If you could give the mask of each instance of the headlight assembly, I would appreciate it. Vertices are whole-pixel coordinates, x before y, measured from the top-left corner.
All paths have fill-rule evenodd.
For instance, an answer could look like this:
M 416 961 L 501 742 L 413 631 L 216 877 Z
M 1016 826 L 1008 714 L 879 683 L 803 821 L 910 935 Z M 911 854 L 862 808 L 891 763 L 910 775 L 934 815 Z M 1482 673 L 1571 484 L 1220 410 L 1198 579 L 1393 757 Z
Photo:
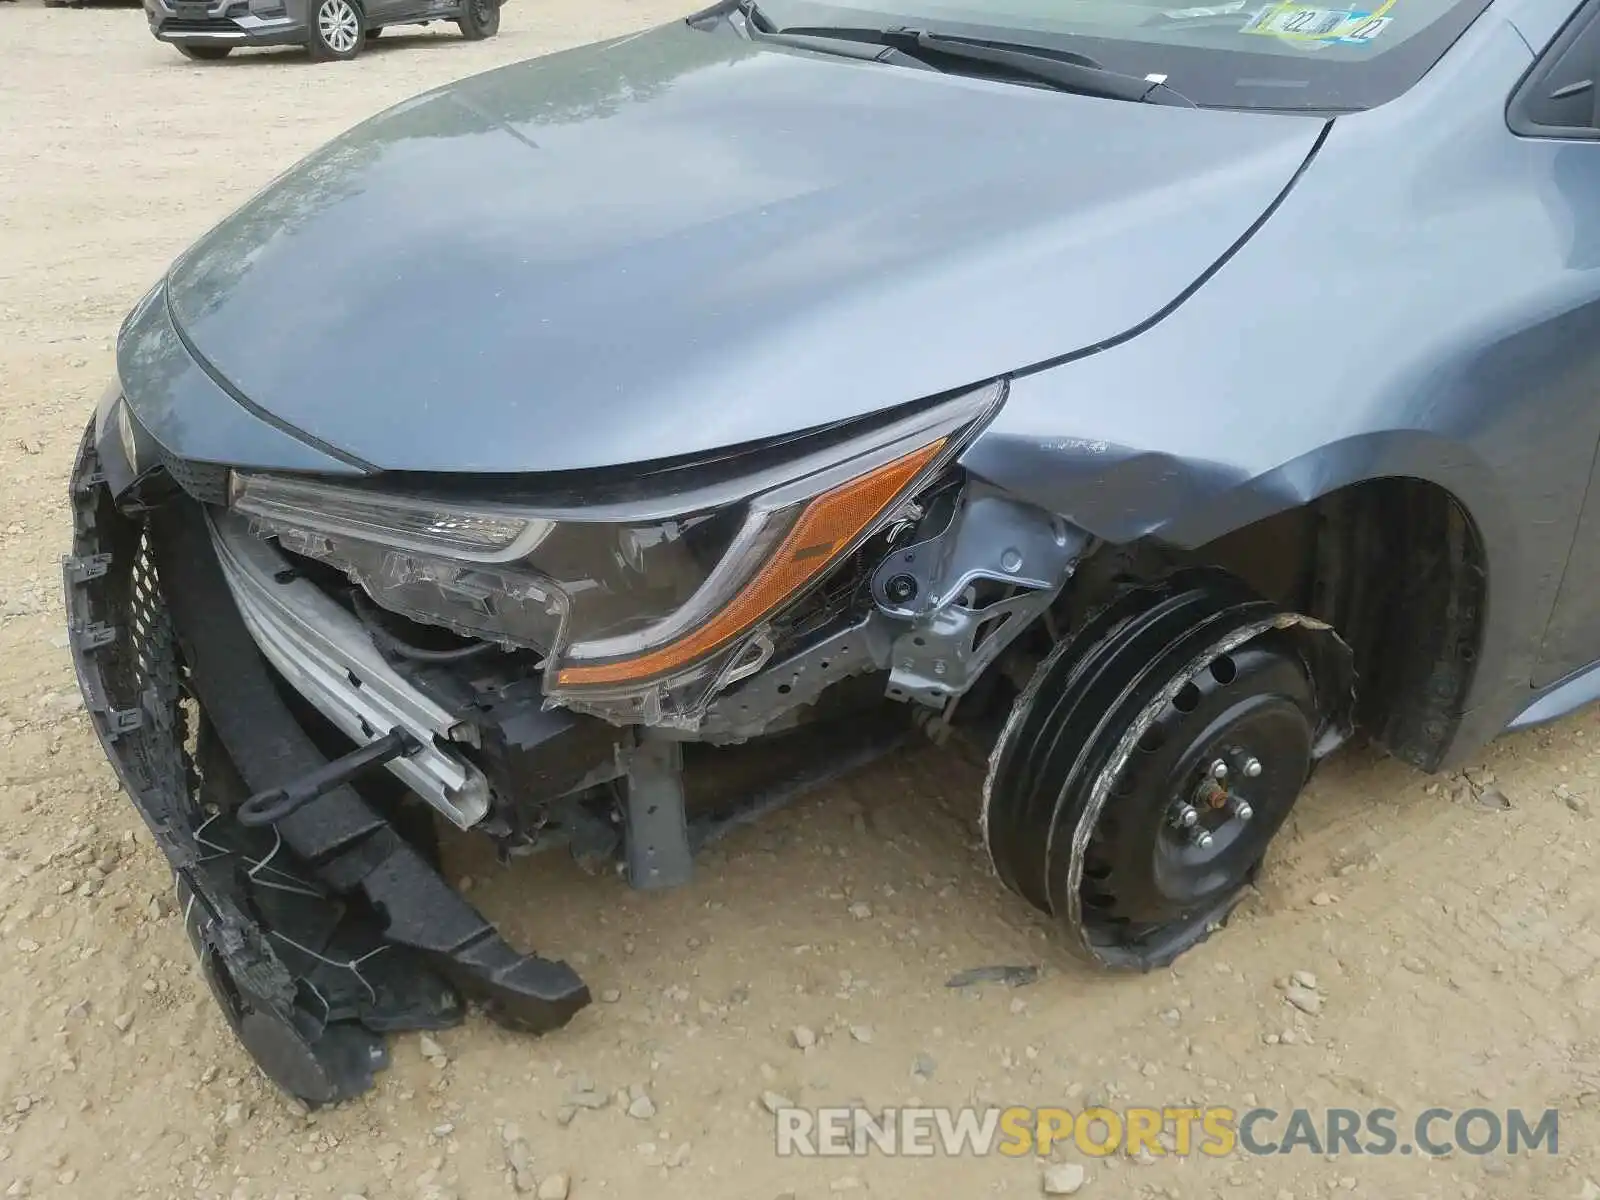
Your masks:
M 339 566 L 379 604 L 413 619 L 543 654 L 546 697 L 618 719 L 666 722 L 692 717 L 718 682 L 760 665 L 763 627 L 892 517 L 900 502 L 945 465 L 1001 398 L 998 383 L 938 404 L 730 491 L 600 508 L 542 509 L 396 495 L 304 478 L 235 472 L 231 488 L 231 506 L 287 548 Z
M 400 548 L 437 553 L 469 561 L 511 560 L 525 557 L 552 528 L 551 523 L 489 506 L 461 506 L 339 487 L 292 477 L 234 473 L 231 491 L 233 507 L 267 525 L 313 535 L 366 538 Z

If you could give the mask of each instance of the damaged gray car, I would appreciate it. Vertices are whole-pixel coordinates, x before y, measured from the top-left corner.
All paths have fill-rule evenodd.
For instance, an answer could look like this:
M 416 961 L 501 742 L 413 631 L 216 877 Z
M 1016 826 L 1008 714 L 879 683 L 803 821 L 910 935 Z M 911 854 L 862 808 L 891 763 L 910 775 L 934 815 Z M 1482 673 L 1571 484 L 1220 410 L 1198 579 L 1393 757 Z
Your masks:
M 801 0 L 739 1 L 645 33 L 505 68 L 420 96 L 357 127 L 282 176 L 178 259 L 122 326 L 116 371 L 76 459 L 65 586 L 73 655 L 95 730 L 172 866 L 188 933 L 225 1016 L 270 1078 L 312 1104 L 359 1093 L 385 1061 L 385 1033 L 455 1023 L 470 1000 L 516 1030 L 555 1030 L 590 999 L 572 968 L 511 945 L 438 871 L 438 832 L 451 826 L 491 840 L 505 858 L 560 848 L 649 889 L 683 885 L 697 849 L 753 816 L 875 756 L 957 741 L 988 757 L 981 822 L 994 869 L 1088 964 L 1136 970 L 1162 966 L 1218 928 L 1250 884 L 1314 766 L 1358 728 L 1419 769 L 1452 767 L 1504 730 L 1551 719 L 1600 694 L 1600 151 L 1592 96 L 1600 4 L 1553 0 L 1391 0 L 1370 11 L 1230 4 L 1176 10 L 1133 0 L 842 9 Z

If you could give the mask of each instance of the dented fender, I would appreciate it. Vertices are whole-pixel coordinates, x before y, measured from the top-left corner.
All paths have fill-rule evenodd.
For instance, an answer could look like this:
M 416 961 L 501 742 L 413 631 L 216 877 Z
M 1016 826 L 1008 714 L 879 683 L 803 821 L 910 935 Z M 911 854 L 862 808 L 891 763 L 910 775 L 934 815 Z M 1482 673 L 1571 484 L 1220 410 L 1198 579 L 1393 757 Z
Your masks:
M 1503 124 L 1504 93 L 1480 86 L 1485 78 L 1516 82 L 1532 57 L 1520 36 L 1491 12 L 1489 26 L 1392 105 L 1337 119 L 1310 168 L 1246 243 L 1177 306 L 1131 338 L 1016 373 L 1006 406 L 962 459 L 972 472 L 1115 544 L 1150 537 L 1189 548 L 1354 483 L 1397 476 L 1427 480 L 1448 491 L 1470 517 L 1486 560 L 1488 617 L 1455 746 L 1488 741 L 1530 702 L 1533 670 L 1574 540 L 1600 435 L 1600 268 L 1581 235 L 1600 177 L 1600 165 L 1568 144 L 1513 137 Z M 1496 184 L 1494 180 L 1544 178 L 1538 190 Z M 1403 135 L 1409 150 L 1400 160 L 1382 150 Z

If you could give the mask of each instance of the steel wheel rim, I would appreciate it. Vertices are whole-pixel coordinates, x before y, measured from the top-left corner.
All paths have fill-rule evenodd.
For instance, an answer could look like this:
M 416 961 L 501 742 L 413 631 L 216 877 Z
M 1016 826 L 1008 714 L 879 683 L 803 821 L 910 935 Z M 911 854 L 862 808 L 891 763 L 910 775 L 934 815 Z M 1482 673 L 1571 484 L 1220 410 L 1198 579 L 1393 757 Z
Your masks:
M 1269 635 L 1223 654 L 1189 678 L 1141 731 L 1137 747 L 1115 772 L 1105 806 L 1096 814 L 1087 845 L 1079 894 L 1085 925 L 1103 935 L 1137 939 L 1154 930 L 1184 924 L 1245 884 L 1293 803 L 1308 772 L 1313 742 L 1312 687 L 1291 646 Z M 1223 763 L 1229 796 L 1250 801 L 1251 813 L 1242 819 L 1225 801 L 1213 807 L 1201 797 L 1217 762 Z M 1256 757 L 1259 774 L 1249 777 L 1244 764 Z M 1185 806 L 1193 809 L 1190 822 L 1177 819 Z
M 1242 879 L 1295 801 L 1310 767 L 1311 731 L 1284 697 L 1264 695 L 1227 713 L 1216 731 L 1200 732 L 1166 782 L 1170 803 L 1151 847 L 1151 882 L 1156 892 L 1176 908 L 1169 919 L 1222 887 Z M 1186 807 L 1195 813 L 1192 825 L 1178 817 Z M 1213 774 L 1219 763 L 1224 773 L 1220 781 Z M 1269 831 L 1266 838 L 1255 836 L 1261 830 Z
M 1172 814 L 1170 803 L 1198 785 L 1197 775 L 1171 772 L 1187 747 L 1202 752 L 1231 742 L 1226 729 L 1241 712 L 1228 710 L 1252 695 L 1288 699 L 1301 730 L 1300 752 L 1263 762 L 1260 774 L 1249 778 L 1262 809 L 1241 825 L 1268 841 L 1293 799 L 1285 790 L 1282 807 L 1266 794 L 1281 772 L 1305 782 L 1295 763 L 1329 753 L 1350 731 L 1354 684 L 1349 650 L 1324 624 L 1277 610 L 1226 574 L 1201 568 L 1126 592 L 1057 645 L 1019 696 L 992 754 L 985 790 L 982 830 L 1000 880 L 1067 928 L 1070 950 L 1099 965 L 1144 969 L 1167 964 L 1226 920 L 1260 865 L 1249 861 L 1239 885 L 1195 895 L 1177 917 L 1143 907 L 1157 863 L 1151 844 Z M 1148 741 L 1156 726 L 1180 713 L 1191 731 Z M 1272 679 L 1256 676 L 1256 660 L 1267 659 Z
M 318 22 L 319 34 L 326 45 L 337 53 L 348 53 L 354 49 L 361 35 L 359 18 L 349 0 L 325 0 L 318 10 Z

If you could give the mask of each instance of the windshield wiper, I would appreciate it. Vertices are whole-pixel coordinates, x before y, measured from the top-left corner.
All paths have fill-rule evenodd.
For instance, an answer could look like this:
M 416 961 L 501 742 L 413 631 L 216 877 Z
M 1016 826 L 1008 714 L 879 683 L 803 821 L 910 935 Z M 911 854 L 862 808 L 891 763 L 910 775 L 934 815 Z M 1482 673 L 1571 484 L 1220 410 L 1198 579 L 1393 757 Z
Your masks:
M 1143 78 L 1110 69 L 1084 55 L 1022 44 L 937 34 L 901 27 L 878 29 L 860 27 L 800 26 L 776 29 L 764 28 L 750 6 L 740 5 L 750 19 L 752 37 L 814 47 L 814 43 L 832 41 L 880 46 L 899 55 L 906 55 L 938 70 L 950 70 L 950 64 L 984 64 L 1012 77 L 1069 92 L 1096 97 L 1195 108 L 1194 103 L 1158 78 Z

